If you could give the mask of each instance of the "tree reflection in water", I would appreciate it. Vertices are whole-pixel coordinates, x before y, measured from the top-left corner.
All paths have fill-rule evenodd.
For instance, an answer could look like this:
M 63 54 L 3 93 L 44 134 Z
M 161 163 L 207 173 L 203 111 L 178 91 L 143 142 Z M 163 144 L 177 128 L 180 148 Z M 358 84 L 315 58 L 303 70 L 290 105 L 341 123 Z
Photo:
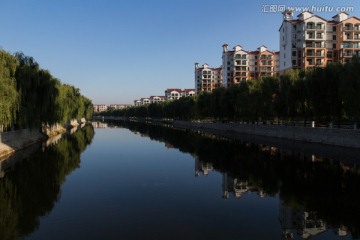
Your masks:
M 94 134 L 94 129 L 90 124 L 76 131 L 74 134 L 64 136 L 57 144 L 50 146 L 43 151 L 38 151 L 34 154 L 16 163 L 13 171 L 8 171 L 0 181 L 0 239 L 5 240 L 18 239 L 28 235 L 38 228 L 40 217 L 49 213 L 60 196 L 60 187 L 66 181 L 66 176 L 80 166 L 80 158 L 81 154 L 92 141 Z
M 284 238 L 296 235 L 305 238 L 321 233 L 330 225 L 339 236 L 350 233 L 355 238 L 360 238 L 360 222 L 358 218 L 360 214 L 360 168 L 355 162 L 345 162 L 339 159 L 322 158 L 295 152 L 283 151 L 277 148 L 221 138 L 210 135 L 205 136 L 187 131 L 168 128 L 141 123 L 112 121 L 108 123 L 127 128 L 132 131 L 178 149 L 183 152 L 190 153 L 195 157 L 195 176 L 199 176 L 201 172 L 206 175 L 211 171 L 217 171 L 223 173 L 223 197 L 227 198 L 232 194 L 238 198 L 247 191 L 257 192 L 260 197 L 279 194 L 280 198 L 279 218 L 283 228 Z

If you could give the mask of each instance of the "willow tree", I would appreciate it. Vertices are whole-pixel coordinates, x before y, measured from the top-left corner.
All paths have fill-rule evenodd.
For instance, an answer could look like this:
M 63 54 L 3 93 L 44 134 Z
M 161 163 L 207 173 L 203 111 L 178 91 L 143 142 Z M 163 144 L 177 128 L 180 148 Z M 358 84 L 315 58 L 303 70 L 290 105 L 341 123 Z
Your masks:
M 0 53 L 0 132 L 5 128 L 13 124 L 16 119 L 16 113 L 18 109 L 19 105 L 19 95 L 16 88 L 15 72 L 18 65 L 17 59 L 8 53 L 1 50 Z

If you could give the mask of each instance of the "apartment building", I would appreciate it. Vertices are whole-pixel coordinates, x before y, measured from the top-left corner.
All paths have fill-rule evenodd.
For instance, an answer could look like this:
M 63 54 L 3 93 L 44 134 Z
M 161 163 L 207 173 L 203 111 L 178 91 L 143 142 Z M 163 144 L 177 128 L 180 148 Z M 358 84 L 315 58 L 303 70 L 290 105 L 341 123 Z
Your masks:
M 150 98 L 141 98 L 140 101 L 142 106 L 146 105 L 151 103 L 151 102 Z
M 165 100 L 176 100 L 180 98 L 181 98 L 181 94 L 182 90 L 180 89 L 176 89 L 169 88 L 165 90 Z
M 131 104 L 110 104 L 108 108 L 115 109 L 115 110 L 128 108 L 132 106 Z
M 103 104 L 96 104 L 92 105 L 94 106 L 94 112 L 96 113 L 100 112 L 104 112 L 107 111 L 108 107 L 107 105 Z
M 325 19 L 308 11 L 301 13 L 294 19 L 292 11 L 288 10 L 283 12 L 283 22 L 279 29 L 280 43 L 280 72 L 281 74 L 290 69 L 304 69 L 317 66 L 322 67 L 329 63 L 336 62 L 344 63 L 348 61 L 355 55 L 360 56 L 360 19 L 356 17 L 351 17 L 346 13 L 343 12 L 333 16 L 331 20 Z
M 164 102 L 165 100 L 165 96 L 150 96 L 150 101 L 151 103 L 155 103 Z
M 195 63 L 195 91 L 197 94 L 201 92 L 211 92 L 215 89 L 221 87 L 222 82 L 221 67 L 217 68 L 209 68 L 209 65 L 205 63 L 200 68 L 198 63 Z
M 242 81 L 246 81 L 267 76 L 274 76 L 278 74 L 279 68 L 279 52 L 273 51 L 268 50 L 266 46 L 262 45 L 257 50 L 253 51 L 244 50 L 240 45 L 235 46 L 232 51 L 228 50 L 228 44 L 223 44 L 222 65 L 222 84 L 224 87 L 228 87 L 232 85 L 240 83 Z
M 134 100 L 134 106 L 141 106 L 142 105 L 142 101 L 137 99 L 138 100 Z
M 182 97 L 187 97 L 194 96 L 195 94 L 195 89 L 184 89 L 184 90 L 176 88 L 169 88 L 165 90 L 165 100 L 176 100 L 181 98 Z
M 195 93 L 195 89 L 185 89 L 181 91 L 181 97 L 188 97 L 195 96 L 196 92 Z

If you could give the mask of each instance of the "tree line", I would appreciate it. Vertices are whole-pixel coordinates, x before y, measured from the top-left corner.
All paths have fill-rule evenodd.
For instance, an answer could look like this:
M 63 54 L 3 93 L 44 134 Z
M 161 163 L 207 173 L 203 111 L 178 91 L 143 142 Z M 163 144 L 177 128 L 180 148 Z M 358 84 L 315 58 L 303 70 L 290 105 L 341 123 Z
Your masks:
M 64 124 L 71 119 L 90 118 L 93 112 L 93 106 L 91 100 L 81 94 L 79 89 L 71 85 L 61 83 L 61 81 L 56 78 L 47 70 L 42 69 L 36 61 L 31 57 L 27 56 L 20 52 L 13 55 L 1 49 L 0 54 L 0 131 L 9 127 L 24 128 L 32 128 L 41 127 L 42 124 L 52 125 L 56 123 Z
M 351 121 L 355 123 L 359 121 L 360 117 L 360 59 L 355 57 L 345 64 L 337 63 L 332 63 L 322 68 L 318 67 L 305 70 L 291 70 L 281 76 L 265 77 L 240 83 L 227 88 L 219 88 L 210 93 L 202 92 L 195 97 L 182 98 L 177 100 L 118 110 L 111 110 L 100 114 L 108 116 L 135 117 L 170 118 L 186 120 L 203 119 L 256 122 L 265 121 L 298 121 L 305 124 L 311 121 L 325 122 L 337 124 L 343 121 Z

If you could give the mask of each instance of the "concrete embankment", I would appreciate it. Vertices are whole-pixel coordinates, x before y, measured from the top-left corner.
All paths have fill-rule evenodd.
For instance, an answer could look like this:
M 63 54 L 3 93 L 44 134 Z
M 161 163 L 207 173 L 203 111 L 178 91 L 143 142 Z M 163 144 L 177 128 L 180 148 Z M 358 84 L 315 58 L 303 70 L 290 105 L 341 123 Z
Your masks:
M 250 124 L 224 123 L 209 123 L 199 122 L 177 121 L 173 121 L 173 126 L 180 128 L 195 130 L 217 134 L 229 134 L 227 135 L 243 134 L 282 139 L 299 141 L 311 143 L 316 143 L 337 146 L 355 148 L 360 148 L 360 130 L 328 128 L 315 128 L 295 126 L 264 125 Z
M 23 130 L 19 130 L 10 132 L 1 133 L 0 136 L 0 161 L 4 158 L 5 158 L 12 154 L 16 151 L 27 147 L 37 142 L 42 141 L 47 139 L 47 136 L 38 130 L 22 129 Z
M 47 144 L 51 144 L 52 142 L 56 142 L 65 131 L 66 133 L 66 128 L 70 129 L 71 128 L 77 128 L 78 126 L 87 121 L 83 118 L 79 121 L 74 119 L 65 125 L 65 129 L 61 124 L 56 124 L 52 126 L 42 126 L 42 132 L 38 130 L 23 129 L 9 132 L 0 133 L 0 161 L 4 160 L 16 151 L 26 148 L 33 144 L 47 140 Z

